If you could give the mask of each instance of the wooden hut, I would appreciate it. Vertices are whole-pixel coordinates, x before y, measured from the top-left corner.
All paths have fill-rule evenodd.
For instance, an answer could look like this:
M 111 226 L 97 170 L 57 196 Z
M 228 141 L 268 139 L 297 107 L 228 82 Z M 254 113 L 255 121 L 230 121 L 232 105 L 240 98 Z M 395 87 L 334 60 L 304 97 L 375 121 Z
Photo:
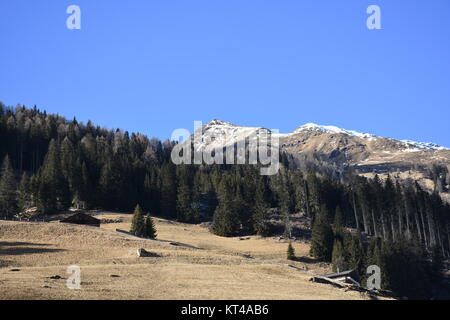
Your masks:
M 76 224 L 83 225 L 87 225 L 91 226 L 100 227 L 101 220 L 100 222 L 100 220 L 93 217 L 84 213 L 77 213 L 64 219 L 59 222 L 66 223 Z
M 327 283 L 336 285 L 340 287 L 344 287 L 346 285 L 355 285 L 360 288 L 360 284 L 354 279 L 358 277 L 357 276 L 355 270 L 348 270 L 346 271 L 329 274 L 317 275 L 310 279 L 311 281 L 321 283 Z
M 357 276 L 355 270 L 348 270 L 346 271 L 329 274 L 320 275 L 325 278 L 332 279 L 332 280 L 351 284 L 360 285 L 357 281 L 353 280 L 358 277 Z

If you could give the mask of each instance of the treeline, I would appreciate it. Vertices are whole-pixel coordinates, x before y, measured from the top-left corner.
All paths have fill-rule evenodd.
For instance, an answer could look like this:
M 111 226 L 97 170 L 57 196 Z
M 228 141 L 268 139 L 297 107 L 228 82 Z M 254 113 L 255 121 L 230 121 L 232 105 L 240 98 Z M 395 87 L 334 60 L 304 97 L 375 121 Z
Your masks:
M 403 233 L 394 238 L 390 237 L 386 238 L 371 236 L 358 229 L 349 229 L 345 227 L 342 211 L 337 206 L 333 223 L 330 223 L 330 211 L 323 206 L 321 211 L 318 215 L 312 229 L 311 249 L 310 254 L 323 261 L 331 262 L 335 271 L 353 270 L 357 280 L 365 287 L 369 279 L 368 266 L 378 266 L 381 273 L 381 288 L 390 291 L 399 297 L 406 297 L 414 299 L 448 298 L 450 293 L 448 285 L 443 276 L 444 267 L 443 263 L 444 259 L 442 249 L 437 245 L 427 250 L 417 237 L 411 238 Z
M 407 279 L 414 276 L 423 279 L 435 278 L 438 261 L 450 253 L 450 205 L 441 200 L 437 193 L 427 193 L 415 182 L 401 184 L 391 177 L 384 181 L 378 178 L 368 179 L 347 173 L 349 177 L 344 183 L 326 174 L 290 169 L 282 165 L 278 174 L 273 176 L 260 176 L 258 167 L 249 165 L 173 165 L 170 155 L 175 143 L 119 130 L 108 130 L 89 123 L 85 124 L 25 107 L 8 108 L 0 103 L 0 158 L 3 162 L 0 179 L 0 216 L 12 216 L 27 208 L 36 206 L 43 213 L 49 214 L 72 207 L 130 212 L 139 204 L 144 212 L 185 222 L 212 221 L 212 232 L 222 236 L 234 236 L 246 234 L 273 235 L 269 208 L 278 208 L 284 215 L 286 233 L 291 233 L 290 214 L 301 212 L 311 221 L 312 235 L 311 253 L 319 259 L 332 262 L 341 269 L 354 268 L 364 277 L 366 264 L 377 264 L 390 271 L 383 276 L 384 287 L 401 294 L 413 290 Z M 422 284 L 423 289 L 418 291 L 423 296 L 430 295 L 429 290 Z M 409 272 L 401 271 L 400 268 L 418 268 Z M 412 264 L 408 260 L 421 262 Z
M 95 208 L 123 211 L 130 211 L 140 202 L 146 211 L 151 211 L 172 218 L 176 217 L 175 206 L 176 184 L 174 182 L 176 167 L 170 163 L 170 152 L 173 145 L 169 141 L 162 142 L 156 139 L 149 139 L 143 135 L 95 127 L 89 122 L 85 125 L 74 120 L 68 121 L 59 116 L 47 114 L 36 109 L 27 109 L 19 106 L 14 110 L 0 105 L 0 155 L 2 159 L 8 155 L 16 174 L 20 176 L 19 192 L 31 195 L 22 205 L 35 205 L 46 214 L 72 206 L 88 209 Z M 164 196 L 170 199 L 164 201 Z

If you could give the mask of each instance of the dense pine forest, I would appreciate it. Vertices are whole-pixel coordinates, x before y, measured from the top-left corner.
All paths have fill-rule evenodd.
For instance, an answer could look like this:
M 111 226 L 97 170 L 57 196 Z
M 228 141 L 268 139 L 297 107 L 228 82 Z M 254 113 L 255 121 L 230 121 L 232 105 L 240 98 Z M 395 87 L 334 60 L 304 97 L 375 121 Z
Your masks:
M 145 213 L 189 223 L 211 222 L 211 231 L 220 236 L 234 236 L 254 234 L 269 236 L 276 234 L 270 219 L 274 207 L 284 216 L 285 230 L 289 235 L 291 215 L 300 213 L 308 219 L 311 230 L 311 255 L 320 260 L 332 262 L 335 269 L 356 269 L 364 285 L 367 265 L 379 265 L 382 271 L 382 288 L 393 291 L 396 295 L 414 298 L 436 298 L 442 280 L 443 260 L 449 257 L 450 249 L 450 206 L 436 193 L 428 193 L 413 181 L 401 182 L 392 177 L 383 181 L 377 177 L 369 179 L 353 175 L 349 172 L 346 179 L 339 180 L 326 173 L 289 168 L 282 165 L 278 174 L 273 176 L 260 176 L 258 167 L 247 165 L 173 165 L 170 157 L 174 142 L 151 139 L 141 134 L 118 130 L 107 130 L 89 122 L 85 124 L 41 111 L 36 108 L 30 109 L 21 106 L 10 108 L 0 103 L 0 160 L 2 164 L 0 180 L 0 217 L 11 218 L 28 208 L 35 207 L 44 214 L 53 214 L 70 207 L 132 212 L 138 204 Z

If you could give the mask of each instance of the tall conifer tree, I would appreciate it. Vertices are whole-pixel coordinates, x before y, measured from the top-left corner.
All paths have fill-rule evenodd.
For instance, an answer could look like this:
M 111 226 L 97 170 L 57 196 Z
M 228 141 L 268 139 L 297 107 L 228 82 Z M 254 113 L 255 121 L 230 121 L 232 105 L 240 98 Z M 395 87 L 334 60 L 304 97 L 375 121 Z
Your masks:
M 134 211 L 130 232 L 131 233 L 135 235 L 140 237 L 145 235 L 146 227 L 141 207 L 137 205 Z
M 0 173 L 0 215 L 8 217 L 11 217 L 18 212 L 17 194 L 17 188 L 13 170 L 9 156 L 7 155 L 3 160 L 3 162 Z

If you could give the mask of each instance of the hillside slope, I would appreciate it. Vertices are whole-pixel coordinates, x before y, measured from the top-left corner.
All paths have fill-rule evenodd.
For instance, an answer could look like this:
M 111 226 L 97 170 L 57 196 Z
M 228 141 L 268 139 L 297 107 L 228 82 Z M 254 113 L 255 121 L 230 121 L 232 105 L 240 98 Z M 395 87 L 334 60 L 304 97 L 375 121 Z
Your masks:
M 250 237 L 243 240 L 236 238 L 224 238 L 215 236 L 199 225 L 190 225 L 157 219 L 158 241 L 143 240 L 115 232 L 116 228 L 128 230 L 131 217 L 126 215 L 113 215 L 115 219 L 119 218 L 124 222 L 105 224 L 100 228 L 62 224 L 57 222 L 49 223 L 0 222 L 0 282 L 1 288 L 0 299 L 367 299 L 367 296 L 354 292 L 346 292 L 327 285 L 308 282 L 313 272 L 325 272 L 329 266 L 318 264 L 307 258 L 302 262 L 288 262 L 298 268 L 287 267 L 286 252 L 287 244 L 275 240 Z M 81 290 L 70 290 L 66 288 L 66 268 L 70 265 L 81 266 Z M 293 243 L 298 256 L 306 256 L 310 247 L 303 243 Z M 136 257 L 136 250 L 142 247 L 160 257 L 140 258 Z M 49 279 L 57 274 L 63 279 Z M 111 215 L 102 215 L 102 218 L 111 218 Z

